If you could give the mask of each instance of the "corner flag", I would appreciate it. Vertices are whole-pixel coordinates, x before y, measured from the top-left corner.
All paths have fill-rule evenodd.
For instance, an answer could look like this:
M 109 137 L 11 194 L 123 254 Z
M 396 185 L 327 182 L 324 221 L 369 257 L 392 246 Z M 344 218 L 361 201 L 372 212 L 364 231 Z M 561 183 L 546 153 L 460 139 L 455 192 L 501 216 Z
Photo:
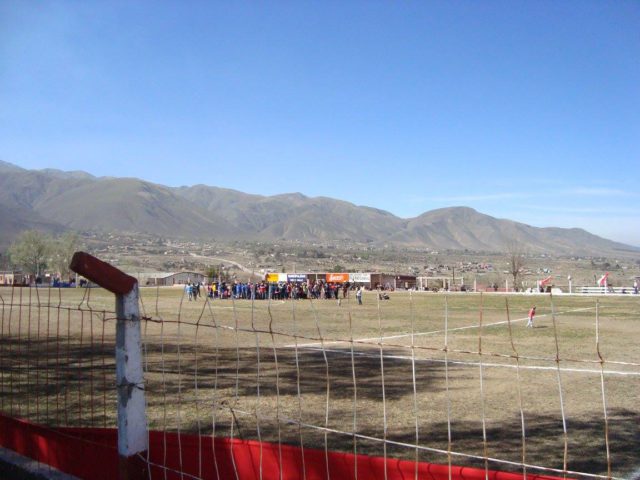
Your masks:
M 606 286 L 607 282 L 607 279 L 609 275 L 609 272 L 607 272 L 598 280 L 598 284 L 601 286 Z

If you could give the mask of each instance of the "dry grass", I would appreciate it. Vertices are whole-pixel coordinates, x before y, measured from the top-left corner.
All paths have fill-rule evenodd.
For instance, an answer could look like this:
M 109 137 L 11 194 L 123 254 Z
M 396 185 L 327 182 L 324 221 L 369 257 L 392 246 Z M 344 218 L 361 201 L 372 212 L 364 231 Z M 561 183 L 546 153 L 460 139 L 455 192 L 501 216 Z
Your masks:
M 446 463 L 449 457 L 437 450 L 466 454 L 452 456 L 453 463 L 483 466 L 484 462 L 468 456 L 486 456 L 509 462 L 523 462 L 522 423 L 525 427 L 525 463 L 562 470 L 566 443 L 568 470 L 607 475 L 606 438 L 609 442 L 612 475 L 622 477 L 635 468 L 640 447 L 640 349 L 637 345 L 639 298 L 614 296 L 595 297 L 405 293 L 393 293 L 390 301 L 378 302 L 375 293 L 365 293 L 363 307 L 354 300 L 309 302 L 185 301 L 181 289 L 142 289 L 148 409 L 150 428 L 249 438 L 380 455 L 387 439 L 386 455 Z M 2 289 L 1 410 L 48 424 L 114 426 L 113 345 L 115 326 L 112 295 L 103 291 Z M 536 329 L 526 329 L 526 312 L 534 302 L 537 306 Z M 489 468 L 510 469 L 505 463 L 489 462 Z M 603 399 L 603 384 L 608 426 L 606 437 Z

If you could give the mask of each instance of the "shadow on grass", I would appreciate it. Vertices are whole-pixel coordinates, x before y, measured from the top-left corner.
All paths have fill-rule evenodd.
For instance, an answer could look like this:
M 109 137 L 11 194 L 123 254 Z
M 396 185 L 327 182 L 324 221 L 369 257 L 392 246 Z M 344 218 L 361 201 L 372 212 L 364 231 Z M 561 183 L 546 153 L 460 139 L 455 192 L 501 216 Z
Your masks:
M 350 452 L 354 451 L 354 437 L 349 434 L 352 418 L 348 405 L 356 394 L 359 403 L 381 408 L 383 392 L 382 381 L 384 368 L 384 395 L 388 403 L 412 398 L 414 381 L 410 361 L 392 356 L 393 351 L 385 350 L 383 359 L 375 348 L 351 355 L 350 349 L 333 348 L 329 351 L 295 350 L 288 348 L 197 348 L 165 340 L 163 346 L 149 342 L 146 346 L 147 398 L 151 406 L 194 396 L 197 368 L 197 388 L 204 391 L 216 389 L 229 398 L 229 392 L 241 399 L 255 399 L 258 383 L 261 397 L 266 401 L 287 397 L 296 400 L 299 390 L 303 397 L 316 399 L 317 411 L 303 411 L 303 418 L 323 418 L 326 398 L 331 404 L 331 421 L 348 434 L 331 433 L 327 449 Z M 107 344 L 80 343 L 78 337 L 59 341 L 54 339 L 24 340 L 3 336 L 0 348 L 0 399 L 3 412 L 45 424 L 83 426 L 114 426 L 115 394 L 114 346 Z M 567 418 L 567 468 L 577 472 L 607 474 L 607 464 L 603 415 L 587 413 L 578 418 Z M 561 417 L 525 412 L 526 443 L 525 463 L 562 469 L 564 461 L 564 440 Z M 446 412 L 441 413 L 442 420 L 428 422 L 418 428 L 418 446 L 447 450 L 449 429 L 452 437 L 452 451 L 484 456 L 483 430 L 479 422 L 446 421 Z M 609 445 L 614 476 L 624 475 L 633 468 L 640 451 L 639 412 L 613 408 L 609 413 Z M 522 461 L 522 430 L 519 417 L 488 422 L 486 450 L 487 456 L 515 462 Z M 261 422 L 260 439 L 300 444 L 300 435 L 306 448 L 325 448 L 325 435 L 321 430 L 293 425 L 278 425 L 267 416 Z M 416 369 L 415 386 L 417 394 L 438 394 L 445 389 L 445 368 L 442 363 Z M 406 425 L 395 425 L 388 433 L 387 440 L 410 445 L 416 445 L 415 423 L 409 420 Z M 358 434 L 381 438 L 381 418 L 368 418 L 360 415 L 356 429 Z M 180 427 L 183 432 L 210 433 L 210 409 L 203 409 L 203 421 L 186 418 Z M 256 418 L 236 416 L 238 435 L 248 439 L 257 439 Z M 359 439 L 356 443 L 358 453 L 382 455 L 381 443 Z M 230 406 L 220 407 L 218 432 L 229 432 L 231 425 Z M 388 444 L 388 455 L 414 459 L 416 449 Z M 446 456 L 419 450 L 420 461 L 447 462 Z M 482 467 L 483 461 L 454 456 L 453 463 Z M 466 370 L 450 365 L 447 372 L 464 380 Z M 187 403 L 169 408 L 189 409 Z M 503 468 L 492 463 L 489 468 Z

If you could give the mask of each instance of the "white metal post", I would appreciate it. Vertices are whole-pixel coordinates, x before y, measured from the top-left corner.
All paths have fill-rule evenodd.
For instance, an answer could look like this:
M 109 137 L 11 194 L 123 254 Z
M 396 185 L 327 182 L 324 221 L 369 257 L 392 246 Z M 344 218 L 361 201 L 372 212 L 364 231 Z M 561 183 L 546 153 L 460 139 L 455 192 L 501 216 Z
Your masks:
M 116 376 L 118 399 L 118 451 L 121 458 L 128 458 L 148 450 L 148 440 L 145 407 L 144 386 L 144 377 L 142 355 L 141 330 L 138 301 L 140 301 L 137 282 L 129 293 L 116 295 L 116 313 L 117 317 L 116 338 Z
M 116 295 L 116 380 L 118 404 L 117 409 L 119 469 L 119 480 L 144 480 L 147 476 L 145 453 L 148 449 L 148 439 L 145 407 L 142 345 L 139 306 L 138 280 L 128 275 L 109 264 L 100 260 L 85 252 L 76 252 L 71 260 L 70 269 L 111 292 Z

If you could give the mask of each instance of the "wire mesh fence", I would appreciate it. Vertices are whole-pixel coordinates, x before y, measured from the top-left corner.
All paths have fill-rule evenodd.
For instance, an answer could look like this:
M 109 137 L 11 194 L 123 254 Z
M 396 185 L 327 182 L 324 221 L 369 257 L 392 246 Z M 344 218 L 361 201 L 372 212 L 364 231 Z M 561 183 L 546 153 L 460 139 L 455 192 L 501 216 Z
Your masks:
M 115 410 L 113 402 L 113 372 L 115 368 L 113 346 L 115 330 L 107 325 L 115 320 L 114 308 L 95 310 L 76 295 L 70 299 L 62 289 L 15 288 L 0 288 L 1 327 L 0 357 L 3 365 L 0 371 L 0 408 L 3 413 L 40 424 L 53 426 L 112 427 L 115 423 Z M 89 294 L 89 290 L 76 293 Z
M 394 293 L 385 301 L 374 292 L 365 292 L 361 306 L 352 295 L 336 300 L 263 300 L 188 298 L 182 288 L 141 288 L 141 319 L 147 420 L 153 438 L 144 457 L 151 478 L 230 478 L 246 478 L 247 464 L 252 478 L 370 478 L 370 464 L 380 459 L 379 478 L 395 478 L 401 461 L 404 478 L 426 478 L 426 464 L 443 466 L 446 478 L 459 467 L 475 469 L 483 479 L 499 471 L 532 478 L 536 475 L 578 478 L 627 478 L 637 467 L 640 448 L 640 352 L 636 340 L 639 301 L 634 298 L 597 298 L 472 294 Z M 2 315 L 0 353 L 0 409 L 3 414 L 48 427 L 114 428 L 117 418 L 114 348 L 116 318 L 113 295 L 101 289 L 0 288 Z M 526 328 L 527 312 L 534 301 L 538 308 L 534 328 Z

